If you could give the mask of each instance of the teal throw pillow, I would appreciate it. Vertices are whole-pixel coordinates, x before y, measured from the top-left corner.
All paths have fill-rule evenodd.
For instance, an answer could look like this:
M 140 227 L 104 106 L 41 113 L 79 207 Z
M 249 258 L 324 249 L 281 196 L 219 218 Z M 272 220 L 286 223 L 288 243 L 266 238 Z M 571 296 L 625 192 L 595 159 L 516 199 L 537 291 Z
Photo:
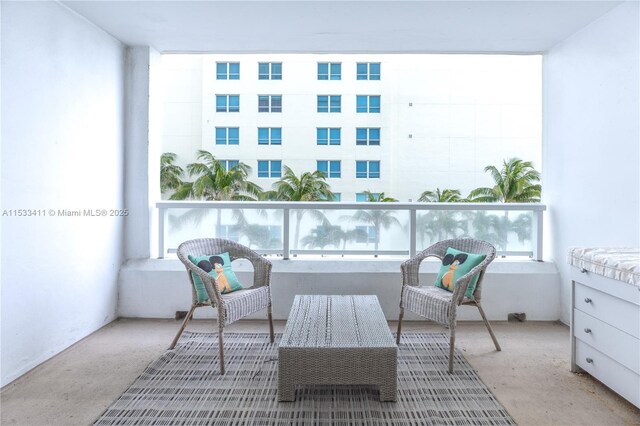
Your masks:
M 221 294 L 229 293 L 243 288 L 231 267 L 231 262 L 228 252 L 215 255 L 208 255 L 196 257 L 189 255 L 189 260 L 197 266 L 204 270 L 215 279 Z M 198 275 L 192 272 L 193 281 L 196 288 L 197 301 L 201 303 L 209 299 L 208 295 L 206 292 L 204 284 Z
M 442 266 L 436 280 L 435 285 L 436 286 L 452 292 L 454 291 L 456 280 L 466 274 L 485 259 L 486 255 L 467 253 L 452 248 L 448 248 L 442 261 Z M 465 294 L 465 298 L 472 298 L 479 276 L 479 274 L 475 274 L 472 278 Z

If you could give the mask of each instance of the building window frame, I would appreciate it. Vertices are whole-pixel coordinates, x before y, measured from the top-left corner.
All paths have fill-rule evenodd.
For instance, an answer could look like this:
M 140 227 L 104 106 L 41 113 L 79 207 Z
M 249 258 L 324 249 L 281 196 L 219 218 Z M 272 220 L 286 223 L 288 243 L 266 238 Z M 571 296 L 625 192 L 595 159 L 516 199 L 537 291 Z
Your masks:
M 223 169 L 228 172 L 230 170 L 235 167 L 236 167 L 240 164 L 240 160 L 230 160 L 224 159 L 222 160 L 218 160 L 220 163 Z
M 317 113 L 341 113 L 341 95 L 317 95 Z
M 341 62 L 317 62 L 317 80 L 341 80 Z
M 334 179 L 332 178 L 341 178 L 341 160 L 317 160 L 316 170 L 323 173 L 326 178 Z
M 258 80 L 282 80 L 282 62 L 258 62 Z
M 258 112 L 261 113 L 267 112 L 268 113 L 282 113 L 282 95 L 258 95 Z
M 282 160 L 257 160 L 258 168 L 257 167 L 258 178 L 280 178 L 282 175 Z
M 367 194 L 363 192 L 361 193 L 356 193 L 356 202 L 368 202 L 369 199 Z M 380 198 L 380 193 L 371 193 L 371 194 L 377 202 Z
M 240 80 L 240 62 L 216 62 L 216 80 Z
M 215 145 L 239 145 L 239 127 L 215 127 Z
M 365 243 L 367 244 L 372 243 L 376 243 L 378 239 L 377 236 L 377 231 L 375 226 L 371 225 L 357 225 L 354 229 L 364 231 L 359 233 L 356 239 L 356 243 Z M 366 234 L 366 238 L 361 237 L 361 235 Z
M 381 66 L 381 62 L 359 62 L 356 66 L 356 80 L 380 80 L 381 72 L 380 73 Z
M 316 133 L 316 139 L 317 145 L 341 145 L 341 128 L 332 128 L 318 127 Z
M 380 179 L 380 160 L 356 160 L 356 179 Z
M 282 145 L 282 127 L 258 127 L 258 145 Z
M 226 94 L 222 95 L 216 94 L 216 112 L 240 112 L 240 95 L 230 95 Z
M 381 95 L 356 95 L 356 113 L 380 113 Z
M 356 128 L 356 145 L 361 146 L 380 146 L 380 137 L 381 129 L 376 127 L 366 127 L 364 128 Z

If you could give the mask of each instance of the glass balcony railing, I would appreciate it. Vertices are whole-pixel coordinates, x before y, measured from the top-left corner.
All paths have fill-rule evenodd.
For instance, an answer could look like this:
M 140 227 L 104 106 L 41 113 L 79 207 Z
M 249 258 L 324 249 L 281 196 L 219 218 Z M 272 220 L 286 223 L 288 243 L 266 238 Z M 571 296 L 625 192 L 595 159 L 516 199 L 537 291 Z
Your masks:
M 292 256 L 328 255 L 349 256 L 411 256 L 440 240 L 461 237 L 471 237 L 489 241 L 496 247 L 499 256 L 523 256 L 542 261 L 542 232 L 544 204 L 534 203 L 447 203 L 287 202 L 251 202 L 163 201 L 156 204 L 159 212 L 158 251 L 162 257 L 175 251 L 180 243 L 189 239 L 207 237 L 227 238 L 243 244 L 263 254 L 276 255 L 288 260 Z

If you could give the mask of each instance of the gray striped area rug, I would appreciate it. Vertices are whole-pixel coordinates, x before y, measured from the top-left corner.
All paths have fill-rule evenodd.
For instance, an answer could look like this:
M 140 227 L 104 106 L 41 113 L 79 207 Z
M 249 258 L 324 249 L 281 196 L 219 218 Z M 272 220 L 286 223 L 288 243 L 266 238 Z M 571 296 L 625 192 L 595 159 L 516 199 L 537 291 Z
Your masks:
M 225 334 L 226 375 L 219 375 L 217 334 L 185 332 L 176 348 L 168 351 L 150 365 L 124 394 L 107 409 L 94 424 L 99 425 L 396 425 L 508 425 L 516 423 L 457 350 L 454 374 L 448 374 L 448 337 L 444 334 L 404 334 L 398 353 L 398 402 L 379 402 L 378 388 L 367 386 L 309 386 L 298 388 L 295 402 L 277 402 L 277 346 L 281 335 L 276 335 L 276 343 L 270 344 L 268 334 Z

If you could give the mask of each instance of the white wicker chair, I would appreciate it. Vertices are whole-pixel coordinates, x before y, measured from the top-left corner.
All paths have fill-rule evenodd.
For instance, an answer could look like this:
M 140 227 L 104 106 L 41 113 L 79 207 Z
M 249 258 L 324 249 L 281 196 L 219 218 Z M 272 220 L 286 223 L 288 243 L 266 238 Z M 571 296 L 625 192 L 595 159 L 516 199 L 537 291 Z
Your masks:
M 475 305 L 478 309 L 495 345 L 497 351 L 502 350 L 480 304 L 483 279 L 486 268 L 494 259 L 496 255 L 496 250 L 489 242 L 467 238 L 446 240 L 436 243 L 402 264 L 401 269 L 403 282 L 400 301 L 400 312 L 397 333 L 397 344 L 400 344 L 402 320 L 405 308 L 421 316 L 449 327 L 450 337 L 449 372 L 453 372 L 456 314 L 457 306 L 462 305 Z M 486 254 L 486 258 L 482 262 L 456 281 L 454 292 L 449 292 L 432 284 L 425 286 L 419 286 L 419 268 L 422 261 L 427 257 L 435 257 L 442 260 L 449 247 L 465 252 L 479 254 Z M 472 277 L 478 273 L 480 274 L 472 298 L 464 298 L 467 287 Z
M 174 348 L 180 336 L 186 327 L 196 308 L 208 306 L 217 307 L 218 313 L 217 319 L 220 361 L 220 372 L 224 374 L 223 330 L 224 326 L 253 313 L 266 308 L 269 324 L 270 340 L 273 344 L 274 338 L 270 284 L 272 266 L 271 262 L 249 248 L 235 242 L 223 239 L 208 238 L 191 240 L 180 244 L 177 253 L 178 257 L 186 267 L 192 291 L 192 305 L 171 345 L 170 349 Z M 253 266 L 254 274 L 253 286 L 226 294 L 221 294 L 216 284 L 215 279 L 189 260 L 188 255 L 196 257 L 206 255 L 218 254 L 219 253 L 228 252 L 231 260 L 242 258 L 249 260 Z M 205 285 L 209 300 L 203 303 L 198 303 L 194 284 L 191 272 L 197 274 L 202 280 Z

